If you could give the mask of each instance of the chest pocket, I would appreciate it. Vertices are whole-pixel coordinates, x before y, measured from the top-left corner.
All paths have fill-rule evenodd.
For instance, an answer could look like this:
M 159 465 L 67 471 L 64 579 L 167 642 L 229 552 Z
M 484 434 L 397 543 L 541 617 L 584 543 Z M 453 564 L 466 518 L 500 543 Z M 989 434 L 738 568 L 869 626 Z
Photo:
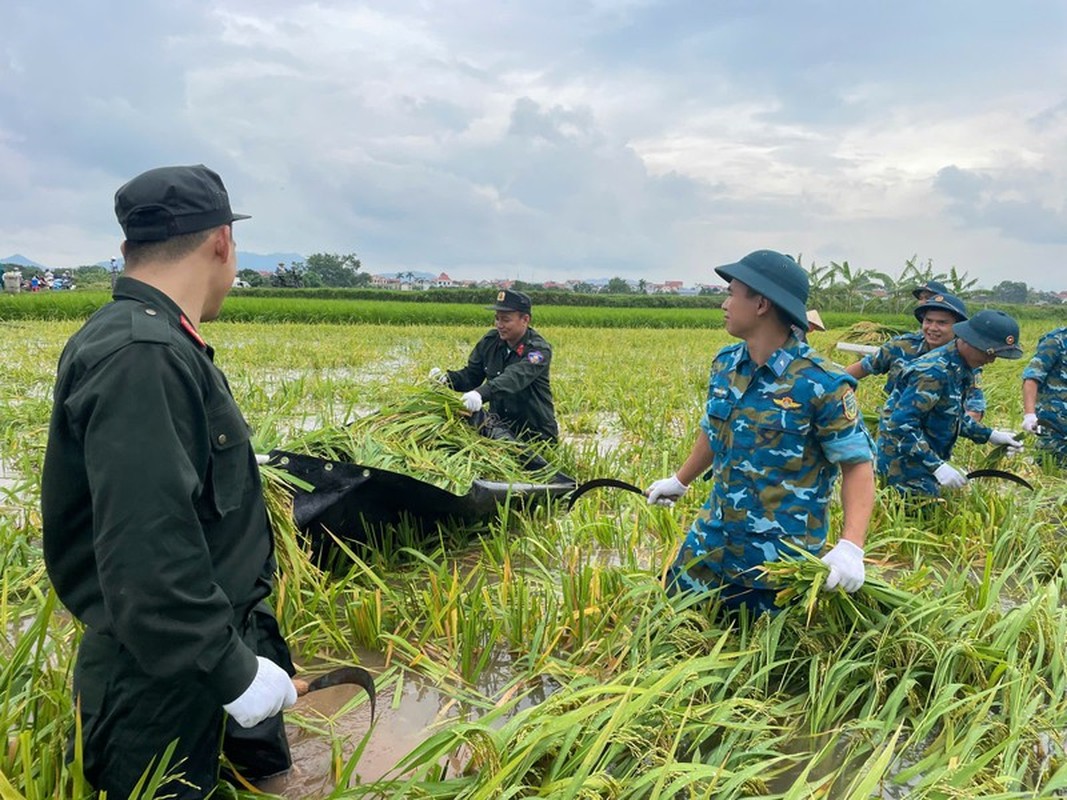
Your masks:
M 802 466 L 805 448 L 810 430 L 810 423 L 788 417 L 784 420 L 762 421 L 756 430 L 755 456 L 768 465 L 776 467 L 788 472 L 799 471 Z
M 250 431 L 240 412 L 232 402 L 223 402 L 209 409 L 208 418 L 211 452 L 206 485 L 209 494 L 207 508 L 213 517 L 218 518 L 238 507 L 249 485 L 251 474 L 249 450 Z

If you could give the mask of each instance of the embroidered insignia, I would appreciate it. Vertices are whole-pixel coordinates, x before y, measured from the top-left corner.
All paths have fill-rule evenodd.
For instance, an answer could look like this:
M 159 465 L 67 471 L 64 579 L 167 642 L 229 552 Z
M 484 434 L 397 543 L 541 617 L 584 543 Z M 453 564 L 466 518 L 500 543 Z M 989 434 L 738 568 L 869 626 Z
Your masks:
M 931 299 L 935 302 L 943 302 L 945 298 L 941 295 L 936 295 Z
M 784 409 L 789 410 L 800 408 L 801 404 L 792 399 L 789 395 L 782 398 L 777 398 L 773 400 L 773 403 Z
M 859 410 L 858 401 L 855 392 L 849 388 L 843 398 L 843 410 L 845 418 L 850 421 L 856 420 L 859 415 Z
M 516 349 L 516 353 L 521 357 L 524 353 L 525 345 L 524 343 L 520 343 Z
M 535 364 L 539 364 L 544 362 L 544 356 L 541 351 L 531 351 L 526 357 L 529 362 Z
M 505 291 L 501 291 L 498 293 L 497 300 L 499 302 L 503 302 L 505 299 Z

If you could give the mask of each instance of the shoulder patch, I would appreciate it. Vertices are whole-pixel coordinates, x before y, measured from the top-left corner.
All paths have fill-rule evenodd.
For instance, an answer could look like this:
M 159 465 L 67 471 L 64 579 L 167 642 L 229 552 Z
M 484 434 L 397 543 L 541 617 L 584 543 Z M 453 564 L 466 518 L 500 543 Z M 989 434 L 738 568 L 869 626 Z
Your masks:
M 859 415 L 859 411 L 858 400 L 855 392 L 850 387 L 842 397 L 844 415 L 847 420 L 852 421 L 856 420 Z
M 526 358 L 530 363 L 535 364 L 541 364 L 544 360 L 544 356 L 541 351 L 535 350 L 527 354 Z

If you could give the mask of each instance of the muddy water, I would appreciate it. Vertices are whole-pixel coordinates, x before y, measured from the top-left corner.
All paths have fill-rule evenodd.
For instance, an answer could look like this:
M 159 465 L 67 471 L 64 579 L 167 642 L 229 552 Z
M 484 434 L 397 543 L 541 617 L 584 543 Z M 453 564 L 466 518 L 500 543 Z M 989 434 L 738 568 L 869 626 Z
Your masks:
M 399 777 L 394 768 L 403 757 L 445 723 L 461 719 L 473 720 L 485 713 L 483 709 L 464 706 L 414 673 L 403 673 L 400 679 L 379 687 L 375 722 L 371 725 L 369 704 L 362 689 L 352 685 L 338 685 L 303 696 L 287 714 L 303 716 L 312 728 L 331 731 L 334 738 L 343 742 L 340 760 L 335 764 L 330 737 L 289 723 L 287 727 L 294 765 L 287 774 L 261 783 L 259 789 L 288 798 L 322 797 L 335 787 L 334 774 L 340 770 L 369 733 L 369 739 L 353 775 L 353 782 L 367 783 L 386 777 Z M 477 688 L 479 693 L 490 698 L 499 697 L 513 678 L 505 658 L 484 673 Z M 516 711 L 542 702 L 555 687 L 546 685 L 533 692 L 518 705 Z M 368 653 L 360 663 L 377 676 L 383 668 L 380 656 Z M 447 774 L 454 774 L 464 768 L 460 758 L 447 765 Z

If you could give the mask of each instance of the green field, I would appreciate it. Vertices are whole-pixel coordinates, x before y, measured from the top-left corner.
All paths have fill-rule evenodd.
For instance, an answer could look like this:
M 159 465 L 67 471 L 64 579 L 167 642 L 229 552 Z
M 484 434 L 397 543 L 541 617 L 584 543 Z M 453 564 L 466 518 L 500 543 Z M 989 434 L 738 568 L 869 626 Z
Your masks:
M 869 533 L 868 574 L 912 598 L 893 607 L 862 591 L 853 605 L 841 594 L 819 596 L 810 620 L 803 607 L 728 628 L 703 607 L 666 598 L 659 575 L 708 492 L 699 483 L 672 509 L 650 508 L 637 496 L 604 490 L 587 495 L 573 508 L 506 513 L 486 530 L 443 530 L 436 541 L 415 546 L 404 530 L 382 551 L 361 553 L 342 573 L 324 574 L 310 563 L 298 537 L 280 534 L 281 573 L 274 603 L 300 667 L 360 660 L 379 675 L 379 719 L 369 731 L 361 694 L 325 709 L 302 704 L 287 713 L 300 774 L 270 789 L 286 796 L 380 797 L 1033 798 L 1067 793 L 1067 628 L 1063 476 L 1024 457 L 1004 465 L 1035 483 L 1034 494 L 1002 483 L 977 482 L 919 518 L 888 493 L 881 495 Z M 48 310 L 49 319 L 18 318 L 2 304 L 0 327 L 11 347 L 0 367 L 0 608 L 5 623 L 0 648 L 0 722 L 9 746 L 0 754 L 0 798 L 88 798 L 76 765 L 63 765 L 63 743 L 74 718 L 69 691 L 72 658 L 80 633 L 52 595 L 41 563 L 38 488 L 56 359 L 79 314 Z M 489 322 L 481 307 L 340 301 L 282 304 L 274 298 L 233 297 L 222 320 L 203 327 L 264 452 L 310 430 L 390 406 L 403 388 L 422 383 L 430 367 L 458 367 Z M 729 341 L 715 309 L 535 308 L 535 324 L 554 346 L 553 384 L 564 442 L 558 460 L 581 480 L 609 475 L 645 486 L 680 465 L 693 441 L 713 353 Z M 1021 417 L 1020 374 L 1026 360 L 994 363 L 985 373 L 989 424 L 1016 429 Z M 833 327 L 810 342 L 829 357 L 852 358 L 832 347 L 854 316 L 822 314 Z M 1021 342 L 1029 355 L 1040 333 L 1064 323 L 1050 318 L 1024 322 Z M 881 402 L 881 382 L 874 376 L 860 385 L 861 406 L 873 412 Z M 953 462 L 973 468 L 985 458 L 985 449 L 962 441 Z

